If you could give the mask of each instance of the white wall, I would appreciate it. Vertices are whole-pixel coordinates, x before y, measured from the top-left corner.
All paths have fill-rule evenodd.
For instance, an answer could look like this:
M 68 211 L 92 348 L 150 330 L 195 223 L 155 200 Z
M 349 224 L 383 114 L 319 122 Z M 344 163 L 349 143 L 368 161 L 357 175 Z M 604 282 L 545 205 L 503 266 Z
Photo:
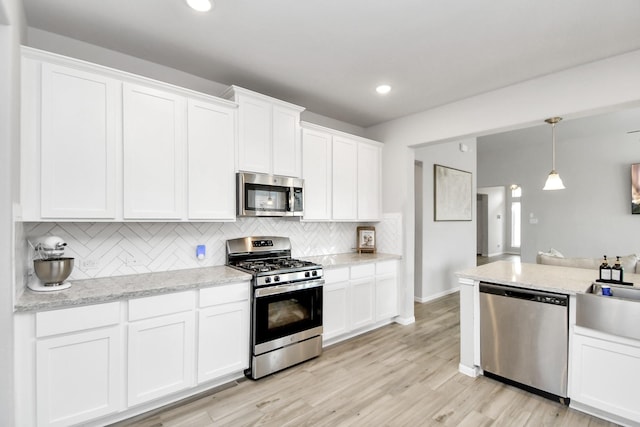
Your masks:
M 19 51 L 24 23 L 20 1 L 0 0 L 0 338 L 0 426 L 14 426 L 14 408 L 15 404 L 14 387 L 14 356 L 13 321 L 15 258 L 13 204 L 17 202 L 19 182 L 19 106 L 20 68 Z
M 473 183 L 472 187 L 476 189 L 476 139 L 467 140 L 437 144 L 415 150 L 415 158 L 423 163 L 424 170 L 423 179 L 423 237 L 422 260 L 416 259 L 416 263 L 421 262 L 422 266 L 422 288 L 419 296 L 415 296 L 417 301 L 424 302 L 445 295 L 458 288 L 454 272 L 476 265 L 476 241 L 475 237 L 476 229 L 475 210 L 476 202 L 475 191 L 470 195 L 472 202 L 472 221 L 434 221 L 434 164 L 441 165 L 467 171 L 472 173 Z M 460 151 L 458 143 L 463 143 L 470 149 L 466 152 Z
M 494 256 L 504 253 L 505 243 L 505 228 L 506 224 L 505 219 L 505 186 L 497 186 L 495 187 L 477 187 L 477 194 L 486 194 L 488 197 L 487 233 L 488 241 L 488 256 Z M 480 163 L 478 163 L 478 182 L 480 182 Z M 481 147 L 478 147 L 478 162 L 479 160 Z M 504 158 L 500 157 L 501 161 Z
M 637 80 L 640 67 L 640 50 L 545 76 L 377 125 L 366 129 L 367 137 L 383 142 L 383 207 L 385 211 L 394 212 L 401 210 L 404 217 L 404 268 L 405 281 L 411 289 L 413 284 L 414 258 L 413 236 L 415 231 L 413 192 L 413 169 L 414 157 L 410 147 L 448 140 L 487 135 L 495 132 L 526 127 L 540 122 L 548 117 L 558 115 L 566 118 L 583 116 L 631 105 L 640 105 L 640 85 Z M 413 316 L 412 300 L 404 300 L 403 316 Z M 468 236 L 475 241 L 475 230 Z
M 551 166 L 550 151 L 550 134 L 543 133 L 543 144 L 523 131 L 509 133 L 513 140 L 507 142 L 503 137 L 496 143 L 491 143 L 491 137 L 480 138 L 478 144 L 478 185 L 517 183 L 522 187 L 522 202 L 523 214 L 521 255 L 524 262 L 535 262 L 536 252 L 554 247 L 566 256 L 593 257 L 624 255 L 640 252 L 640 242 L 637 237 L 639 228 L 640 215 L 631 215 L 631 204 L 630 163 L 640 163 L 640 134 L 626 134 L 629 129 L 623 128 L 609 133 L 589 133 L 568 139 L 563 136 L 563 126 L 588 127 L 590 119 L 580 119 L 572 123 L 562 123 L 557 126 L 556 167 L 566 186 L 566 190 L 546 191 L 541 190 Z M 531 214 L 538 221 L 534 225 L 529 221 Z

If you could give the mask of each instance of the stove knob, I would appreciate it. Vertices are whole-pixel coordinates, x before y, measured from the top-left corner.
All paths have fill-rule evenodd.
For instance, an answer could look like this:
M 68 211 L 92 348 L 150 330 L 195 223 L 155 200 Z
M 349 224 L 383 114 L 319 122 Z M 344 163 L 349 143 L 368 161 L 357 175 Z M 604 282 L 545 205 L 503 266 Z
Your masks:
M 280 281 L 280 277 L 278 276 L 274 276 L 274 280 L 275 282 L 279 282 Z
M 271 277 L 266 277 L 265 279 L 265 283 L 271 283 Z
M 317 271 L 314 270 L 312 273 L 312 276 L 317 276 Z
M 304 274 L 304 275 L 306 278 L 310 277 L 310 272 L 308 271 L 307 270 Z

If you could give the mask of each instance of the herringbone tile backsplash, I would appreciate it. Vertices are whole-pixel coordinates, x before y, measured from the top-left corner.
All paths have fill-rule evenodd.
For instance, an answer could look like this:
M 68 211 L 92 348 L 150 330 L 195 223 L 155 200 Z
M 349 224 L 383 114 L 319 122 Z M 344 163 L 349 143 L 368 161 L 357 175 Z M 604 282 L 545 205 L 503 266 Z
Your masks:
M 229 223 L 24 223 L 24 234 L 28 240 L 45 235 L 54 235 L 63 238 L 68 245 L 64 256 L 75 257 L 75 266 L 69 280 L 174 270 L 219 265 L 225 264 L 225 243 L 227 239 L 250 236 L 289 236 L 292 243 L 292 256 L 297 257 L 354 252 L 357 223 L 321 223 L 301 222 L 297 219 L 267 218 L 238 218 L 237 222 Z M 400 214 L 387 214 L 381 222 L 373 224 L 376 228 L 378 252 L 401 254 L 402 222 Z M 198 260 L 195 255 L 196 247 L 199 243 L 206 245 L 206 259 Z

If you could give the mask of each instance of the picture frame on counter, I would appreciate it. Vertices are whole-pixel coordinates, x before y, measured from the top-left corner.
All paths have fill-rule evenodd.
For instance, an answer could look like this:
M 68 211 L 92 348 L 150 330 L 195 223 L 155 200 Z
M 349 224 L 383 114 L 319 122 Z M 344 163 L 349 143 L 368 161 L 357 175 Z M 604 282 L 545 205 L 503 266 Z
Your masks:
M 375 227 L 371 226 L 357 226 L 357 249 L 358 253 L 376 253 L 376 234 Z
M 434 221 L 472 221 L 472 173 L 465 171 L 436 164 L 434 166 Z

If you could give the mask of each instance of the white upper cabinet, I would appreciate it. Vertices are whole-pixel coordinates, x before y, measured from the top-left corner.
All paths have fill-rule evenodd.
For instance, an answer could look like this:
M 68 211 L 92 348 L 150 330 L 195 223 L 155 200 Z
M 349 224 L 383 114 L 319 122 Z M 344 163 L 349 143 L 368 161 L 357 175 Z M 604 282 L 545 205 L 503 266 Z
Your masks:
M 116 153 L 116 98 L 119 82 L 106 77 L 51 64 L 42 64 L 41 139 L 40 151 L 41 217 L 46 218 L 70 218 L 83 217 L 99 219 L 114 219 L 116 214 L 115 203 L 116 177 L 115 161 Z
M 305 181 L 305 196 L 304 221 L 379 221 L 381 217 L 381 159 L 382 147 L 381 143 L 308 123 L 302 123 L 302 176 Z
M 272 98 L 235 86 L 231 86 L 224 96 L 238 103 L 239 107 L 238 122 L 238 143 L 237 170 L 278 175 L 300 177 L 300 114 L 304 108 Z
M 236 109 L 232 107 L 219 105 L 203 101 L 189 100 L 188 105 L 188 218 L 192 220 L 235 220 L 235 172 L 234 168 Z
M 357 180 L 358 192 L 357 205 L 358 219 L 362 221 L 378 221 L 381 217 L 381 146 L 363 143 L 358 143 Z
M 333 219 L 338 220 L 353 220 L 357 219 L 358 196 L 357 194 L 358 184 L 357 180 L 358 176 L 357 166 L 358 145 L 356 141 L 340 137 L 334 137 L 333 141 L 332 170 L 332 185 L 333 197 L 332 205 Z
M 238 104 L 164 83 L 101 66 L 24 47 L 22 51 L 20 181 L 21 220 L 28 221 L 235 221 L 235 169 Z M 271 129 L 271 105 L 267 103 L 269 117 L 265 124 Z
M 303 129 L 302 146 L 302 177 L 304 180 L 305 191 L 304 196 L 304 220 L 326 220 L 331 219 L 332 185 L 331 169 L 332 159 L 331 149 L 332 145 L 332 137 L 330 133 L 307 129 Z
M 185 99 L 170 93 L 147 87 L 125 83 L 123 87 L 123 142 L 124 164 L 124 218 L 129 219 L 180 219 L 182 215 L 183 157 L 184 143 Z

